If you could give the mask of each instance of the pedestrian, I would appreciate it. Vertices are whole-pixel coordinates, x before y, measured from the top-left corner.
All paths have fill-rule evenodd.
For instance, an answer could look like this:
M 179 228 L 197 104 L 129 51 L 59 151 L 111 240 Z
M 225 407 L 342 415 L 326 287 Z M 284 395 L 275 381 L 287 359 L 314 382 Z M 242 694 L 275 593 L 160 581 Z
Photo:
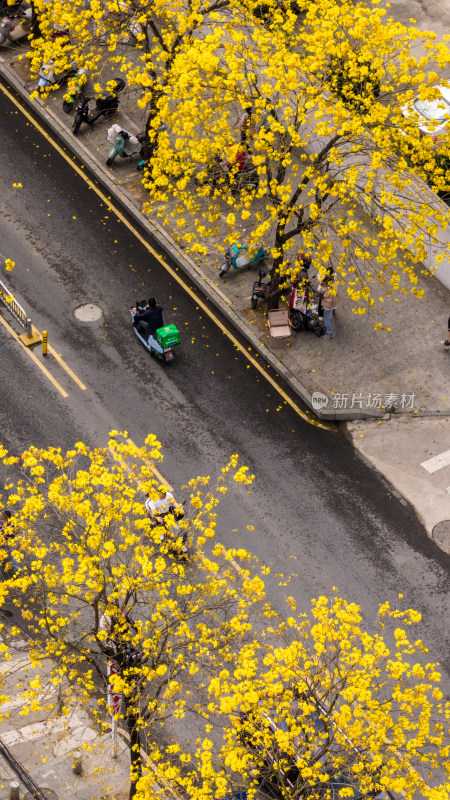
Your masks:
M 8 573 L 12 572 L 12 576 L 19 569 L 19 565 L 13 555 L 12 546 L 9 542 L 16 537 L 11 526 L 11 511 L 7 508 L 3 510 L 1 518 L 0 539 L 0 549 L 6 551 L 7 557 L 2 559 L 1 567 L 6 577 L 12 577 Z
M 250 134 L 250 128 L 252 121 L 252 106 L 246 106 L 243 110 L 241 114 L 236 121 L 235 126 L 236 129 L 240 130 L 240 143 L 247 147 L 247 134 Z
M 320 320 L 323 319 L 322 294 L 318 294 L 318 317 Z M 334 268 L 331 266 L 327 267 L 325 278 L 326 277 L 328 277 L 331 282 L 334 278 Z
M 449 347 L 450 345 L 450 316 L 448 319 L 448 323 L 447 327 L 448 331 L 448 335 L 446 340 L 442 340 L 441 343 L 442 344 L 447 347 Z
M 10 36 L 15 27 L 13 21 L 12 17 L 10 15 L 6 15 L 0 22 L 0 45 L 8 41 L 13 44 L 13 38 Z
M 327 275 L 323 280 L 318 289 L 318 293 L 322 298 L 323 319 L 326 332 L 324 339 L 331 339 L 335 337 L 334 320 L 334 313 L 336 309 L 338 300 L 337 287 L 331 276 Z

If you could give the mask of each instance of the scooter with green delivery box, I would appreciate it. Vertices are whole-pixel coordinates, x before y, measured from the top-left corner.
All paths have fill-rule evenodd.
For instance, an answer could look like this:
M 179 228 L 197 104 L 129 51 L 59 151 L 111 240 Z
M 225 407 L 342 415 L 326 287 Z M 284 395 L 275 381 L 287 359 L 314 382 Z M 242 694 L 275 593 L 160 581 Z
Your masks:
M 169 324 L 157 329 L 155 335 L 150 334 L 148 338 L 134 326 L 134 332 L 146 349 L 154 356 L 164 363 L 170 363 L 174 359 L 173 348 L 180 343 L 180 335 L 178 330 L 174 324 Z M 131 321 L 134 322 L 135 314 L 139 314 L 145 311 L 148 307 L 146 301 L 138 301 L 135 306 L 131 310 Z

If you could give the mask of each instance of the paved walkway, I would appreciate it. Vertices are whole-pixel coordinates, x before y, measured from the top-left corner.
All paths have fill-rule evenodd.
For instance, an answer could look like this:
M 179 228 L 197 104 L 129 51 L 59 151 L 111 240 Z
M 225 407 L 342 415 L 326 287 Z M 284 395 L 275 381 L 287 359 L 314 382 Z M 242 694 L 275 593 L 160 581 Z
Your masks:
M 311 408 L 313 392 L 324 394 L 322 417 L 345 419 L 380 416 L 389 408 L 404 414 L 447 415 L 450 411 L 449 353 L 439 344 L 446 334 L 447 319 L 450 313 L 450 293 L 434 278 L 420 275 L 418 287 L 424 290 L 423 297 L 406 296 L 377 305 L 376 312 L 356 316 L 352 311 L 352 304 L 342 290 L 336 320 L 336 338 L 331 341 L 318 338 L 311 332 L 294 333 L 290 342 L 276 347 L 271 346 L 263 303 L 253 312 L 250 307 L 252 284 L 257 276 L 254 271 L 230 272 L 222 282 L 217 278 L 221 257 L 218 247 L 220 238 L 206 242 L 208 254 L 194 261 L 173 240 L 168 244 L 168 232 L 151 219 L 154 235 L 188 272 L 194 270 L 204 291 L 227 314 L 232 312 L 232 321 L 282 375 Z M 128 159 L 117 159 L 109 169 L 105 162 L 109 146 L 106 140 L 108 121 L 100 122 L 92 132 L 84 126 L 76 138 L 71 134 L 72 115 L 66 115 L 62 109 L 63 90 L 58 90 L 45 103 L 45 116 L 82 160 L 88 157 L 96 175 L 126 204 L 140 209 L 148 195 L 141 185 L 141 174 L 136 171 L 137 155 L 131 164 Z M 145 112 L 136 109 L 134 89 L 121 95 L 119 112 L 113 120 L 133 133 L 142 130 L 145 124 Z M 17 49 L 2 49 L 3 72 L 10 66 L 17 81 L 31 91 L 37 83 L 30 80 L 26 61 L 19 61 Z M 382 322 L 382 329 L 374 331 L 375 322 Z M 175 236 L 175 231 L 169 231 L 169 238 Z M 36 110 L 41 103 L 39 99 L 35 104 Z
M 111 740 L 108 734 L 101 739 L 86 713 L 80 710 L 68 717 L 49 718 L 45 712 L 32 712 L 22 696 L 24 685 L 36 673 L 35 668 L 27 675 L 30 664 L 26 644 L 16 642 L 17 652 L 11 661 L 0 664 L 0 693 L 8 696 L 8 702 L 0 704 L 0 738 L 13 754 L 15 758 L 41 789 L 47 788 L 49 800 L 68 798 L 72 800 L 124 800 L 128 797 L 129 777 L 129 755 L 127 745 L 119 739 L 119 751 L 117 759 L 111 759 Z M 4 759 L 0 757 L 0 800 L 10 800 L 10 783 L 17 780 L 13 771 Z M 72 770 L 73 756 L 78 749 L 82 752 L 83 773 L 76 776 Z M 95 742 L 96 746 L 89 752 L 80 750 L 83 743 L 88 745 Z M 40 670 L 41 684 L 45 686 L 45 668 Z M 20 798 L 24 797 L 24 788 L 21 784 Z

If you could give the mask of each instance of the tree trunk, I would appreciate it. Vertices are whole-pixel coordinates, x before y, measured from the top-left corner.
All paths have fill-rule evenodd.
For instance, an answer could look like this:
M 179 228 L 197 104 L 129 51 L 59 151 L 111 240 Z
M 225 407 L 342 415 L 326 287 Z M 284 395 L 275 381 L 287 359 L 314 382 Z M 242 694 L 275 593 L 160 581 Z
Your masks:
M 36 11 L 35 7 L 35 3 L 31 0 L 30 0 L 31 10 L 32 10 L 31 25 L 31 34 L 30 38 L 33 39 L 42 38 L 42 33 L 40 27 L 39 21 L 39 17 Z
M 272 269 L 270 280 L 271 282 L 271 289 L 267 299 L 267 310 L 274 310 L 278 309 L 279 303 L 280 298 L 282 293 L 282 289 L 280 287 L 280 276 L 279 272 Z
M 270 279 L 271 283 L 271 291 L 268 300 L 268 310 L 278 309 L 279 302 L 282 291 L 280 287 L 281 273 L 281 266 L 284 259 L 284 249 L 285 239 L 284 235 L 285 227 L 285 223 L 278 222 L 275 238 L 275 247 L 278 255 L 274 256 Z
M 127 727 L 130 739 L 129 746 L 130 751 L 131 773 L 131 781 L 129 795 L 129 800 L 133 800 L 137 792 L 137 783 L 142 774 L 142 762 L 140 750 L 140 735 L 138 727 L 138 717 L 126 706 L 126 719 Z

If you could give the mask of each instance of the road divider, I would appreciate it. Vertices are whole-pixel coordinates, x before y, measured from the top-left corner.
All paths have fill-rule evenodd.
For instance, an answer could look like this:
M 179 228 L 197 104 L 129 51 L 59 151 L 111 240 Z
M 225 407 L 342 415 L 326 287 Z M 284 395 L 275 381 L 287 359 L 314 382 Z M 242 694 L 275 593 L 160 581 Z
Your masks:
M 68 393 L 60 384 L 42 363 L 30 347 L 31 344 L 43 343 L 43 355 L 46 356 L 49 352 L 54 359 L 77 385 L 83 392 L 87 388 L 84 384 L 56 351 L 48 343 L 46 330 L 41 334 L 31 323 L 30 332 L 32 341 L 28 342 L 28 334 L 19 335 L 0 314 L 0 322 L 14 340 L 18 342 L 25 350 L 27 354 L 64 398 L 68 397 Z M 4 284 L 0 281 L 0 293 Z
M 36 338 L 36 333 L 33 333 L 32 324 L 31 320 L 23 307 L 16 299 L 13 294 L 2 280 L 0 280 L 0 300 L 14 318 L 26 331 L 25 333 L 20 335 L 20 339 L 23 344 L 28 347 L 40 341 L 40 338 Z M 6 259 L 0 254 L 0 263 L 6 265 Z

